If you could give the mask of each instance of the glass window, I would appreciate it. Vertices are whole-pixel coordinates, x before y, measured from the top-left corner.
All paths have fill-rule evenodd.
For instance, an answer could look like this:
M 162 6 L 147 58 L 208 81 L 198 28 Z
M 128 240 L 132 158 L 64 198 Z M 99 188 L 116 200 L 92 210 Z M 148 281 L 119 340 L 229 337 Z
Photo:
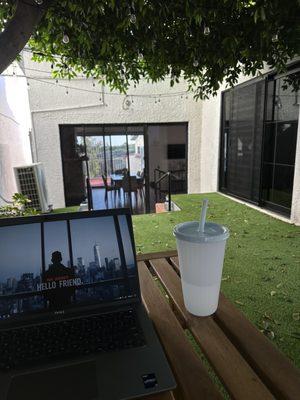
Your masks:
M 293 166 L 295 162 L 295 153 L 297 138 L 297 123 L 279 123 L 277 125 L 276 148 L 276 155 L 275 162 L 281 164 L 287 164 Z
M 293 188 L 294 169 L 293 167 L 278 165 L 275 166 L 274 180 L 273 193 L 273 197 L 272 201 L 277 204 L 285 207 L 290 209 L 291 205 Z
M 287 85 L 284 78 L 280 78 L 277 84 L 277 88 L 275 102 L 277 105 L 277 120 L 282 121 L 294 121 L 298 119 L 299 113 L 299 107 L 297 103 L 297 93 L 293 89 L 291 85 Z
M 272 200 L 272 196 L 273 176 L 273 165 L 269 164 L 265 164 L 263 165 L 262 184 L 262 195 L 263 199 L 267 201 L 271 201 Z
M 271 80 L 267 82 L 267 94 L 266 113 L 265 120 L 267 121 L 271 121 L 274 120 L 274 99 L 275 81 L 273 80 Z
M 264 161 L 267 162 L 273 163 L 274 161 L 275 140 L 276 125 L 272 123 L 265 125 L 264 151 Z

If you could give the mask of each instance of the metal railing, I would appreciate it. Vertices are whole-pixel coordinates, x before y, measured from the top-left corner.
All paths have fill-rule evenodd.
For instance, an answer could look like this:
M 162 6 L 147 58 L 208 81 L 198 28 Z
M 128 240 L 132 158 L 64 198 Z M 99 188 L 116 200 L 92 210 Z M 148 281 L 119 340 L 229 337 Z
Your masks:
M 155 198 L 156 202 L 161 201 L 162 199 L 162 194 L 166 195 L 164 200 L 166 200 L 166 196 L 167 197 L 168 205 L 168 211 L 172 211 L 172 202 L 171 198 L 172 190 L 172 182 L 180 181 L 184 180 L 182 179 L 183 173 L 185 179 L 185 170 L 167 171 L 163 171 L 158 167 L 154 169 L 154 182 Z M 167 187 L 162 187 L 163 182 L 167 182 Z M 178 177 L 178 173 L 180 177 Z

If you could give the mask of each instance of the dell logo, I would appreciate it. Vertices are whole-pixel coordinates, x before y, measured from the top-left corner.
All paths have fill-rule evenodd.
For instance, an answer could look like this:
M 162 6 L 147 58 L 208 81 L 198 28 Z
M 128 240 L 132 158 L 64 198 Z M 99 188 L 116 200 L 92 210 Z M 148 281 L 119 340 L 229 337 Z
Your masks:
M 62 315 L 66 312 L 63 310 L 57 310 L 59 311 L 54 311 L 54 314 L 57 315 Z

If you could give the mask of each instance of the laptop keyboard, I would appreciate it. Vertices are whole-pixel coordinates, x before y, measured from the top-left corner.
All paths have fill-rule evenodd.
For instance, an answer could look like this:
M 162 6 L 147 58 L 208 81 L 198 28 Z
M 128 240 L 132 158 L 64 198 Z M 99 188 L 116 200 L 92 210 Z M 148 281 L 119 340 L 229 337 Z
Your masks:
M 63 360 L 70 357 L 86 355 L 97 353 L 117 351 L 141 346 L 145 345 L 145 339 L 136 314 L 135 310 L 127 310 L 112 313 L 96 315 L 87 317 L 34 326 L 19 328 L 0 332 L 0 369 L 8 370 L 36 365 L 51 361 L 59 360 Z

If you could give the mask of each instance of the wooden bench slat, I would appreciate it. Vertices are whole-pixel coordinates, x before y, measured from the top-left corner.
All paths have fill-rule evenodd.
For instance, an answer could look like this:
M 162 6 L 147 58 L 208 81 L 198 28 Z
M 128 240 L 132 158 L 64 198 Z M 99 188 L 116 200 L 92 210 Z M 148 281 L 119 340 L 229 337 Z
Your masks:
M 222 329 L 243 355 L 244 357 L 276 396 L 279 399 L 295 400 L 300 398 L 300 372 L 285 355 L 280 352 L 245 316 L 240 310 L 236 307 L 221 293 L 218 309 L 214 316 L 215 319 Z M 172 257 L 171 261 L 175 268 L 179 269 L 179 262 L 178 257 Z
M 178 273 L 180 273 L 179 264 L 179 260 L 177 256 L 175 257 L 171 257 L 170 260 L 175 269 Z
M 167 250 L 169 251 L 159 252 L 147 253 L 141 254 L 137 254 L 137 261 L 147 261 L 153 259 L 159 258 L 163 258 L 176 257 L 177 255 L 177 250 Z
M 181 326 L 160 291 L 153 279 L 145 263 L 138 263 L 140 283 L 143 300 L 157 331 L 175 375 L 179 388 L 180 392 L 185 400 L 199 400 L 199 398 L 210 400 L 222 398 L 220 394 L 210 378 L 200 359 L 195 352 L 185 334 Z
M 151 267 L 153 267 L 168 294 L 174 303 L 174 306 L 189 328 L 212 366 L 232 397 L 239 400 L 244 399 L 246 400 L 259 399 L 265 400 L 274 398 L 268 389 L 227 337 L 215 321 L 210 317 L 201 318 L 195 317 L 187 312 L 184 305 L 180 279 L 176 273 L 165 259 L 150 260 Z
M 215 315 L 215 319 L 237 347 L 250 364 L 259 374 L 278 399 L 293 400 L 300 400 L 300 372 L 285 355 L 280 352 L 244 315 L 221 293 L 220 298 L 219 307 Z

